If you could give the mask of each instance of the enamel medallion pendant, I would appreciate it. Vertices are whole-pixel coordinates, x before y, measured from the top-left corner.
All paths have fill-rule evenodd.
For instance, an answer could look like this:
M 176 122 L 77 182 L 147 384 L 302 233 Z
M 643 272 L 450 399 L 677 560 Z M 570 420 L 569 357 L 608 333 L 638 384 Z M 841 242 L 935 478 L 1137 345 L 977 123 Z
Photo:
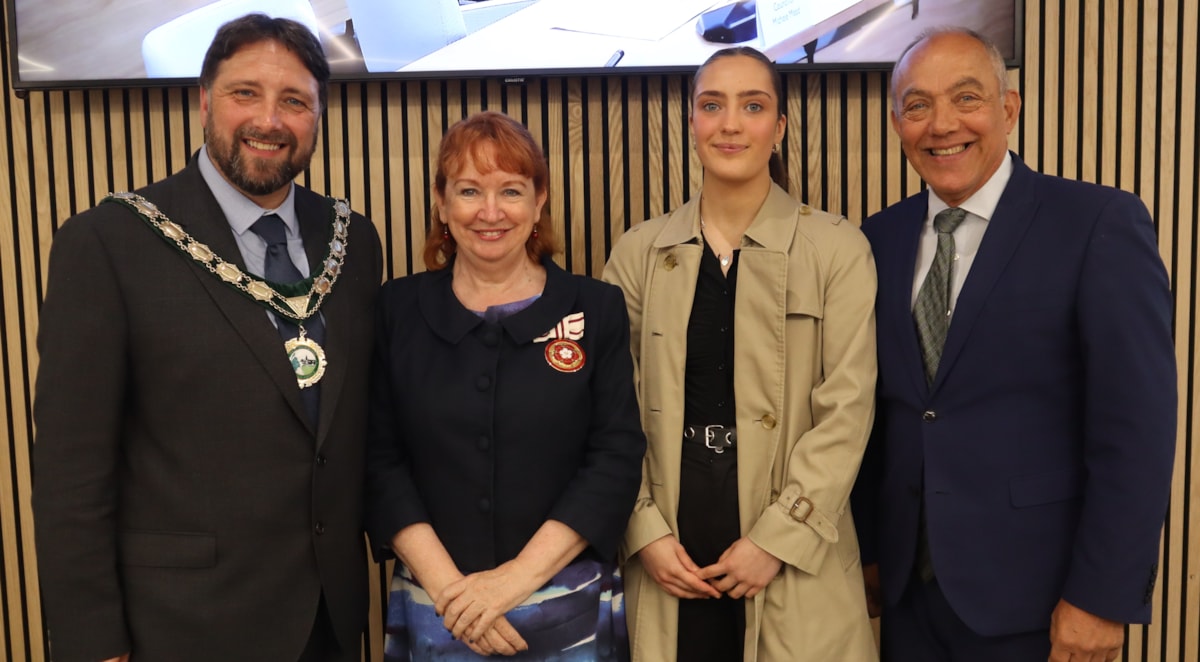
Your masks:
M 550 366 L 561 372 L 572 373 L 581 369 L 585 362 L 584 352 L 578 343 L 568 339 L 558 339 L 548 343 L 545 352 L 546 359 Z
M 325 352 L 319 344 L 307 337 L 303 326 L 300 326 L 298 337 L 285 342 L 285 348 L 289 360 L 296 375 L 299 387 L 303 389 L 317 384 L 324 375 L 327 364 Z

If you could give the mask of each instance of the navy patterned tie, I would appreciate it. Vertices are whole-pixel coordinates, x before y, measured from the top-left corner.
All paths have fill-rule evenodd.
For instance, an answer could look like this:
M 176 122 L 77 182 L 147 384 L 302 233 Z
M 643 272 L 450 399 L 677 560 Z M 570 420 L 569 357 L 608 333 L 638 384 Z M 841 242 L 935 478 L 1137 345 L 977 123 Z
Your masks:
M 295 283 L 304 279 L 292 261 L 287 249 L 286 227 L 282 219 L 276 213 L 263 216 L 251 226 L 250 230 L 263 239 L 267 245 L 263 276 L 269 281 L 281 284 Z M 319 383 L 301 390 L 301 396 L 310 420 L 315 427 L 318 421 L 319 403 Z M 305 334 L 319 345 L 324 342 L 324 327 L 320 314 L 315 314 L 304 322 Z M 291 320 L 276 314 L 277 329 L 281 337 L 285 342 L 299 336 L 299 326 Z
M 955 257 L 955 245 L 953 233 L 965 218 L 965 210 L 958 208 L 949 208 L 938 213 L 933 221 L 937 234 L 937 247 L 933 262 L 916 298 L 913 313 L 928 384 L 932 384 L 937 372 L 951 317 L 950 293 Z

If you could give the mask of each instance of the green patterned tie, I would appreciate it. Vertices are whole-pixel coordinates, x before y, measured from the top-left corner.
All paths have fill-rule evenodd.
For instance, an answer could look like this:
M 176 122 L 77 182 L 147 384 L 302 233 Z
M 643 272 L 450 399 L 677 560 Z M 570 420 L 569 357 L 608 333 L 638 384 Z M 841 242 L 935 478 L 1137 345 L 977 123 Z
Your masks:
M 943 347 L 950 323 L 951 313 L 950 295 L 955 255 L 955 242 L 952 234 L 965 218 L 966 212 L 959 208 L 948 208 L 938 213 L 933 221 L 937 234 L 937 247 L 933 262 L 917 296 L 913 313 L 928 384 L 932 384 L 938 368 Z

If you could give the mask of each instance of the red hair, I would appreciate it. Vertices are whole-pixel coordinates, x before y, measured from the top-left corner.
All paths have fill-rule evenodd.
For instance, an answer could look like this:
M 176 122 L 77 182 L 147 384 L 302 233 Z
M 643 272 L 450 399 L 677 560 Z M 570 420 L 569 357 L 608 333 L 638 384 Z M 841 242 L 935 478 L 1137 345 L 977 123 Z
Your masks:
M 440 146 L 433 189 L 445 196 L 448 180 L 471 164 L 482 174 L 500 170 L 530 178 L 537 194 L 548 196 L 548 166 L 544 154 L 525 126 L 506 115 L 495 111 L 484 111 L 457 122 L 444 134 Z M 456 251 L 456 244 L 446 225 L 440 218 L 440 211 L 435 203 L 432 208 L 430 229 L 426 237 L 423 253 L 426 268 L 431 271 L 444 268 Z M 526 252 L 533 261 L 540 262 L 543 257 L 557 253 L 559 249 L 553 226 L 548 213 L 549 204 L 544 204 L 533 235 L 526 241 Z

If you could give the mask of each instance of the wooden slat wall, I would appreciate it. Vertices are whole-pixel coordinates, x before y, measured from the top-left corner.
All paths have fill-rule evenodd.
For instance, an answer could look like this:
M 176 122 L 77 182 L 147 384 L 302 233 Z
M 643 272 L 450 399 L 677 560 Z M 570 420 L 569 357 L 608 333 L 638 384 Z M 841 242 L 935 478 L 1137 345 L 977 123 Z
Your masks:
M 1024 21 L 1025 67 L 1009 75 L 1025 99 L 1023 118 L 1010 143 L 1035 169 L 1121 187 L 1142 196 L 1157 221 L 1160 247 L 1175 289 L 1180 401 L 1179 445 L 1153 625 L 1131 628 L 1124 660 L 1173 662 L 1200 660 L 1200 507 L 1200 452 L 1193 452 L 1200 427 L 1197 408 L 1197 219 L 1200 143 L 1197 137 L 1196 90 L 1200 20 L 1195 0 L 1026 0 Z M 552 169 L 551 208 L 565 239 L 564 265 L 578 273 L 598 274 L 614 239 L 631 224 L 680 204 L 696 189 L 701 171 L 687 140 L 687 76 L 544 79 L 521 87 L 474 81 L 358 83 L 335 86 L 318 153 L 303 182 L 316 190 L 350 198 L 356 208 L 375 220 L 384 240 L 389 275 L 397 276 L 417 270 L 429 200 L 430 168 L 438 139 L 449 123 L 483 108 L 504 110 L 527 123 L 547 151 Z M 0 398 L 6 413 L 0 462 L 0 658 L 17 662 L 46 659 L 30 512 L 31 398 L 37 363 L 35 337 L 51 239 L 60 222 L 112 190 L 138 187 L 179 169 L 202 141 L 194 89 L 137 89 L 32 93 L 20 99 L 9 89 L 9 52 L 5 45 L 0 113 L 0 378 Z M 815 205 L 858 219 L 921 189 L 920 179 L 906 164 L 887 122 L 886 75 L 850 72 L 787 76 L 789 129 L 785 147 L 794 193 Z M 373 568 L 375 599 L 366 659 L 378 660 L 385 572 Z

